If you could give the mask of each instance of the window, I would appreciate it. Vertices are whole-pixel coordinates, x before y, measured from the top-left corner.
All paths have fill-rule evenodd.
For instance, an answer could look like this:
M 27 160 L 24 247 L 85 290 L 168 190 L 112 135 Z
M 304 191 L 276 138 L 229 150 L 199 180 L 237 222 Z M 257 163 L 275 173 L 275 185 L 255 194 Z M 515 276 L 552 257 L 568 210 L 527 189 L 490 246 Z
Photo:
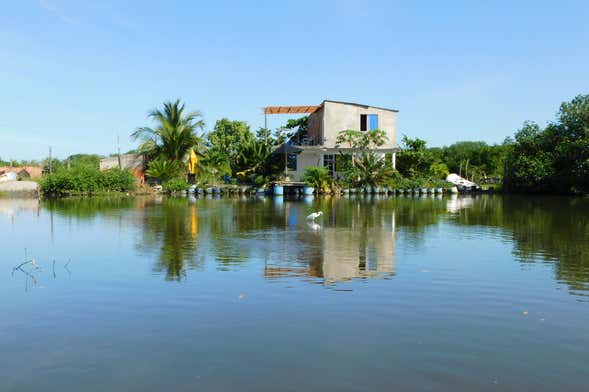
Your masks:
M 330 175 L 333 177 L 336 171 L 336 156 L 332 154 L 327 154 L 323 156 L 323 166 L 327 168 Z
M 297 169 L 297 154 L 293 153 L 291 153 L 287 155 L 287 169 L 291 171 L 296 171 Z
M 373 130 L 378 129 L 378 115 L 374 114 L 361 114 L 360 117 L 360 130 L 362 131 Z
M 374 114 L 370 114 L 369 116 L 368 114 L 369 124 L 369 130 L 374 130 L 378 129 L 378 115 Z

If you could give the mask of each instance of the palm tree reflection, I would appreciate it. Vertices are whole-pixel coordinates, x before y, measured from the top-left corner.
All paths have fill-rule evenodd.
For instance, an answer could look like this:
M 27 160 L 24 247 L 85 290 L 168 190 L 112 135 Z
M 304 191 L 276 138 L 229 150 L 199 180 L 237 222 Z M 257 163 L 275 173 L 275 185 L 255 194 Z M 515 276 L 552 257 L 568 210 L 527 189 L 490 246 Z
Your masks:
M 152 250 L 159 247 L 157 261 L 154 269 L 159 272 L 165 272 L 167 280 L 178 280 L 185 276 L 187 264 L 193 269 L 203 267 L 196 259 L 197 240 L 199 233 L 199 223 L 198 212 L 196 204 L 190 203 L 188 199 L 180 198 L 166 198 L 161 201 L 159 208 L 148 208 L 159 202 L 153 201 L 148 204 L 144 214 L 142 227 L 143 231 L 142 241 L 138 247 L 142 250 Z

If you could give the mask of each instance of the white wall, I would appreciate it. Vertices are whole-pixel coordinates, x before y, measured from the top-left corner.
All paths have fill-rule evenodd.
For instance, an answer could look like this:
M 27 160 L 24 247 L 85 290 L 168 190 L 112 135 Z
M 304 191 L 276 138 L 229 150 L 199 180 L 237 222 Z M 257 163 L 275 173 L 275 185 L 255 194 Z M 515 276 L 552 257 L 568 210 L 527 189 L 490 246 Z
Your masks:
M 322 166 L 323 164 L 321 151 L 305 149 L 297 155 L 297 171 L 287 171 L 292 180 L 297 181 L 301 181 L 306 168 L 313 166 Z
M 144 169 L 143 168 L 145 164 L 145 159 L 143 154 L 124 154 L 120 156 L 121 160 L 121 165 L 123 169 L 132 170 L 138 168 Z M 119 162 L 118 157 L 110 157 L 104 158 L 100 160 L 100 170 L 107 170 L 119 167 Z
M 386 133 L 388 140 L 381 148 L 397 148 L 396 136 L 397 118 L 397 112 L 369 107 L 365 107 L 356 105 L 326 101 L 324 103 L 323 135 L 325 139 L 325 147 L 331 148 L 335 147 L 335 141 L 339 133 L 343 130 L 353 129 L 360 130 L 360 116 L 363 114 L 374 114 L 378 115 L 378 128 Z

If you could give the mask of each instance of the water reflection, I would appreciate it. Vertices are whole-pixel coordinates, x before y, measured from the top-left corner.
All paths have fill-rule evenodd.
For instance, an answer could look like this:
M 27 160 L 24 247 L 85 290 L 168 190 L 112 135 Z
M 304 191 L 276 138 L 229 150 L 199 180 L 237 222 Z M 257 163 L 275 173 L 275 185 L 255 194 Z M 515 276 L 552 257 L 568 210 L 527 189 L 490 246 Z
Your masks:
M 390 276 L 395 274 L 396 244 L 400 240 L 419 249 L 427 242 L 427 228 L 442 225 L 466 227 L 473 226 L 497 229 L 508 242 L 512 243 L 514 259 L 522 263 L 553 263 L 556 280 L 567 284 L 572 293 L 581 294 L 589 289 L 589 199 L 482 196 L 478 197 L 403 197 L 389 198 L 365 196 L 351 196 L 347 198 L 331 198 L 296 200 L 264 198 L 146 198 L 94 198 L 43 201 L 43 208 L 66 219 L 93 219 L 98 216 L 117 223 L 125 222 L 136 225 L 140 233 L 135 247 L 141 254 L 154 257 L 153 268 L 170 280 L 180 280 L 186 276 L 187 270 L 200 270 L 213 261 L 218 270 L 233 270 L 249 263 L 263 262 L 263 276 L 269 279 L 297 277 L 328 283 L 351 279 Z M 35 211 L 35 203 L 28 201 L 21 205 L 0 201 L 1 211 Z M 323 211 L 323 217 L 313 224 L 304 218 L 312 211 Z
M 199 263 L 195 257 L 197 249 L 197 242 L 199 231 L 199 218 L 196 204 L 187 199 L 167 198 L 148 200 L 141 208 L 141 239 L 137 246 L 139 251 L 146 254 L 151 254 L 156 249 L 157 257 L 154 268 L 156 272 L 165 272 L 166 279 L 175 280 L 182 278 L 185 274 L 187 266 L 193 269 L 202 268 L 203 263 Z
M 34 198 L 22 199 L 0 198 L 0 214 L 11 218 L 21 213 L 37 214 L 39 210 L 40 205 L 39 200 Z
M 477 198 L 470 208 L 456 218 L 456 224 L 471 226 L 475 225 L 499 228 L 514 244 L 514 256 L 522 263 L 545 262 L 554 263 L 556 280 L 567 284 L 572 292 L 578 294 L 589 289 L 589 200 L 583 198 L 510 196 L 512 197 L 491 197 Z

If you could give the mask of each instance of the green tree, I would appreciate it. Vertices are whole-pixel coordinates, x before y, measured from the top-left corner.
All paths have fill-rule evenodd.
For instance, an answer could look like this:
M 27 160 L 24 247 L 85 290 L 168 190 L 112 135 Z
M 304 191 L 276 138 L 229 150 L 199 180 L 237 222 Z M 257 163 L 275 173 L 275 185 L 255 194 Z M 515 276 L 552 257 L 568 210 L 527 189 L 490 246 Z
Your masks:
M 242 147 L 234 162 L 234 166 L 236 169 L 236 176 L 241 182 L 248 183 L 257 183 L 257 178 L 269 175 L 274 171 L 270 166 L 272 162 L 270 158 L 272 151 L 272 146 L 263 140 L 253 139 L 242 145 Z
M 70 169 L 78 168 L 83 167 L 95 168 L 99 168 L 99 165 L 101 157 L 95 154 L 74 154 L 65 159 L 63 163 L 67 167 L 69 162 Z
M 564 102 L 561 106 L 556 120 L 542 129 L 537 124 L 527 123 L 516 133 L 514 142 L 509 146 L 509 150 L 505 163 L 505 172 L 504 185 L 506 189 L 519 192 L 572 193 L 589 193 L 589 95 L 579 95 L 570 102 Z
M 308 116 L 304 116 L 299 118 L 293 119 L 288 119 L 286 124 L 283 128 L 283 134 L 284 140 L 293 140 L 299 144 L 307 135 L 308 125 Z
M 499 145 L 490 145 L 481 141 L 462 141 L 440 149 L 439 150 L 438 158 L 447 165 L 450 172 L 455 172 L 476 180 L 483 179 L 489 176 L 497 177 L 501 177 L 503 173 L 504 159 L 507 150 L 505 146 Z
M 245 145 L 249 144 L 255 137 L 247 123 L 242 121 L 234 121 L 224 118 L 217 121 L 212 132 L 207 134 L 207 143 L 209 147 L 205 155 L 205 161 L 209 166 L 217 168 L 221 175 L 230 175 L 234 177 L 241 168 L 235 163 Z
M 375 150 L 379 147 L 386 143 L 388 139 L 385 132 L 381 130 L 376 129 L 371 131 L 344 130 L 339 133 L 336 139 L 336 145 L 339 149 L 342 145 L 348 150 L 342 153 L 337 162 L 342 162 L 345 169 L 345 179 L 350 185 L 357 186 L 372 185 L 385 183 L 392 174 L 393 170 L 388 164 L 383 154 L 377 154 Z M 348 162 L 351 164 L 346 168 Z
M 173 102 L 164 102 L 162 109 L 154 109 L 147 116 L 157 124 L 154 128 L 146 127 L 141 127 L 131 134 L 133 138 L 141 140 L 140 151 L 147 153 L 150 158 L 159 158 L 178 163 L 184 162 L 190 150 L 193 149 L 201 150 L 203 146 L 203 139 L 197 135 L 197 131 L 203 129 L 204 125 L 201 113 L 197 111 L 186 112 L 184 104 L 177 100 Z
M 402 151 L 397 158 L 397 170 L 405 177 L 413 178 L 426 175 L 429 173 L 430 166 L 434 163 L 434 158 L 432 153 L 427 150 L 426 145 L 426 141 L 418 138 L 412 139 L 405 134 L 402 139 Z

